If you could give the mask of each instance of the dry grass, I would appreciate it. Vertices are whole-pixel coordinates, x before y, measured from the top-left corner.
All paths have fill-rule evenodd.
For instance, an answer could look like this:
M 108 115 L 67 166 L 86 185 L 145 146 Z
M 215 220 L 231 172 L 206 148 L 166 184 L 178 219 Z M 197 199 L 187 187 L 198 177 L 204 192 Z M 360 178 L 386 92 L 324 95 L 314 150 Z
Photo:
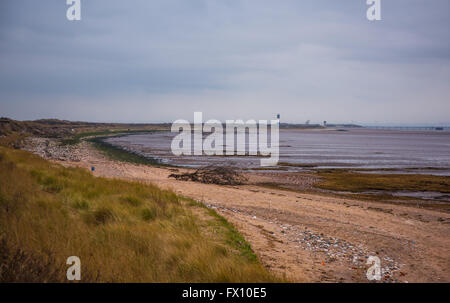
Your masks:
M 263 268 L 245 241 L 232 226 L 216 213 L 180 198 L 171 191 L 164 191 L 152 185 L 94 177 L 86 170 L 62 167 L 25 152 L 0 147 L 0 281 L 66 282 L 66 261 L 69 256 L 78 256 L 81 260 L 82 282 L 267 282 L 280 281 Z

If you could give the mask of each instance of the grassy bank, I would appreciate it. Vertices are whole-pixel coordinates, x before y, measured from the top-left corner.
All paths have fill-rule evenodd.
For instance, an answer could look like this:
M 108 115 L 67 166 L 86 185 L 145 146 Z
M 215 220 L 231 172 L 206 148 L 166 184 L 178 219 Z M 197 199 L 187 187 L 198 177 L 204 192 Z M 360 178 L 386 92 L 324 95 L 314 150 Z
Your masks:
M 419 174 L 384 174 L 360 173 L 337 169 L 332 170 L 322 170 L 317 173 L 323 180 L 314 186 L 323 189 L 338 191 L 363 192 L 376 190 L 395 191 L 429 191 L 445 193 L 450 193 L 450 177 L 446 176 L 427 175 Z
M 23 151 L 0 147 L 0 263 L 1 269 L 0 282 L 11 281 L 37 282 L 41 281 L 66 282 L 66 261 L 69 256 L 78 256 L 81 260 L 82 282 L 265 282 L 278 281 L 261 266 L 248 244 L 227 221 L 216 213 L 191 200 L 180 197 L 170 191 L 161 190 L 155 186 L 132 182 L 94 177 L 86 170 L 75 168 L 64 168 Z

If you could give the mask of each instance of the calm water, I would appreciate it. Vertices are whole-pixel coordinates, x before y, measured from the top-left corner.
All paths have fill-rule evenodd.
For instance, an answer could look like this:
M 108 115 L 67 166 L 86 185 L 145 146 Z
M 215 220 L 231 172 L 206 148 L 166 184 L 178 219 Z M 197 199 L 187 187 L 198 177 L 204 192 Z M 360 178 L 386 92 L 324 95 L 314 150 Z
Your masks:
M 372 169 L 387 168 L 399 170 L 409 168 L 437 168 L 433 170 L 414 170 L 413 173 L 428 173 L 444 175 L 450 175 L 450 131 L 431 131 L 365 129 L 349 129 L 345 130 L 280 130 L 280 163 L 285 162 L 293 164 L 313 164 L 320 168 L 335 167 Z M 158 133 L 133 135 L 106 139 L 111 143 L 147 156 L 157 158 L 164 162 L 176 165 L 196 167 L 214 163 L 227 163 L 246 168 L 259 167 L 260 159 L 256 157 L 185 156 L 177 157 L 171 154 L 170 149 L 171 140 L 176 135 L 167 131 Z M 304 170 L 307 168 L 295 167 L 290 167 L 289 170 Z

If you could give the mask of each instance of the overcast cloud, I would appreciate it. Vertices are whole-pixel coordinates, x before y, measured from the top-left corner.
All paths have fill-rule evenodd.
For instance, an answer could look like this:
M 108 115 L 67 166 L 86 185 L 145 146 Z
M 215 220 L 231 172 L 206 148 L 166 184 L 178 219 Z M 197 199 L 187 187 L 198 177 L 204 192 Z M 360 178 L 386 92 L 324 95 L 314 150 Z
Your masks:
M 283 122 L 317 121 L 371 123 L 450 124 L 450 0 L 382 0 L 382 22 L 367 21 L 365 0 L 132 0 L 82 0 L 82 21 L 67 21 L 65 0 L 0 0 L 0 115 L 20 119 L 54 118 L 89 121 L 152 122 L 172 121 L 179 118 L 193 120 L 193 111 L 203 111 L 205 118 L 228 119 L 246 118 L 263 119 L 281 113 Z

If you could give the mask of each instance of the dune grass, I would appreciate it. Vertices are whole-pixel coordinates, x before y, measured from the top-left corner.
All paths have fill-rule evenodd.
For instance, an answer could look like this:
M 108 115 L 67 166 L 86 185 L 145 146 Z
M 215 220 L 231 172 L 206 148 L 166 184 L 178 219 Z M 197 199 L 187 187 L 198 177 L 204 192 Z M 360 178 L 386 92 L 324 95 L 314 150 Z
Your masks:
M 269 273 L 260 263 L 243 237 L 222 217 L 192 200 L 180 197 L 170 191 L 161 190 L 155 186 L 134 182 L 94 177 L 86 170 L 75 168 L 65 168 L 42 159 L 27 152 L 0 147 L 0 268 L 0 282 L 66 282 L 66 261 L 69 256 L 78 256 L 81 261 L 81 282 L 276 282 L 280 280 Z

